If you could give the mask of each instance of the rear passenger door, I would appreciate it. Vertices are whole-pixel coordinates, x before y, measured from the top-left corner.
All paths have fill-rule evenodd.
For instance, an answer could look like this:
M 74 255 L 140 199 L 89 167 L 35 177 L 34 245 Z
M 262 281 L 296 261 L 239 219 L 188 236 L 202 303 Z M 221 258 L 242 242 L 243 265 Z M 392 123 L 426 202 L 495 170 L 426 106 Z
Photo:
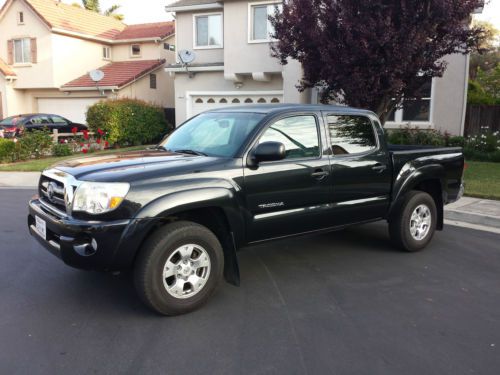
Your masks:
M 391 177 L 391 170 L 385 143 L 380 141 L 377 129 L 369 116 L 361 114 L 340 114 L 326 113 L 325 117 L 331 150 L 330 157 L 332 180 L 332 201 L 334 205 L 334 217 L 340 220 L 337 224 L 357 222 L 383 217 L 387 210 L 390 201 Z

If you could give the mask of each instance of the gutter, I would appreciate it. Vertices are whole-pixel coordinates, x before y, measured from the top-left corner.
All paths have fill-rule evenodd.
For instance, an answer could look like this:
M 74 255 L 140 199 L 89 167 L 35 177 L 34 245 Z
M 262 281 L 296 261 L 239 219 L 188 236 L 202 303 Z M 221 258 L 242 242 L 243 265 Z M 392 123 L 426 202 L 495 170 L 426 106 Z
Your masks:
M 193 11 L 202 10 L 217 9 L 221 9 L 223 8 L 223 4 L 219 2 L 213 2 L 215 3 L 205 4 L 190 5 L 182 6 L 173 6 L 175 7 L 166 6 L 165 9 L 166 12 L 176 12 Z
M 469 53 L 466 57 L 465 76 L 464 83 L 464 87 L 463 96 L 464 94 L 463 105 L 462 114 L 460 128 L 460 133 L 459 135 L 463 136 L 464 134 L 464 130 L 467 106 L 468 92 L 469 75 L 470 63 L 470 57 Z

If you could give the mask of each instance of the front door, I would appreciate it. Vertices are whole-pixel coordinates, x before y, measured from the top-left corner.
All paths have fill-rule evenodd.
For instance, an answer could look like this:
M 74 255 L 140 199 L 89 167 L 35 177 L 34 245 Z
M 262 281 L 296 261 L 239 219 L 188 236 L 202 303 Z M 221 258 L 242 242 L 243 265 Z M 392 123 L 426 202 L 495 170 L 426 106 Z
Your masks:
M 286 159 L 273 162 L 262 162 L 255 170 L 245 166 L 244 173 L 244 185 L 247 207 L 249 215 L 249 242 L 279 237 L 295 233 L 307 232 L 328 225 L 326 218 L 331 194 L 331 187 L 329 159 L 327 155 L 323 156 L 322 144 L 326 144 L 326 139 L 322 135 L 320 124 L 320 118 L 315 114 L 294 114 L 274 121 L 265 128 L 254 147 L 261 142 L 274 141 L 284 143 L 286 151 Z
M 334 207 L 333 217 L 340 220 L 337 224 L 344 224 L 380 218 L 386 214 L 390 201 L 391 179 L 391 169 L 387 150 L 384 144 L 380 139 L 372 120 L 367 116 L 361 115 L 349 115 L 327 114 L 326 119 L 331 147 L 331 170 L 333 187 L 332 202 Z

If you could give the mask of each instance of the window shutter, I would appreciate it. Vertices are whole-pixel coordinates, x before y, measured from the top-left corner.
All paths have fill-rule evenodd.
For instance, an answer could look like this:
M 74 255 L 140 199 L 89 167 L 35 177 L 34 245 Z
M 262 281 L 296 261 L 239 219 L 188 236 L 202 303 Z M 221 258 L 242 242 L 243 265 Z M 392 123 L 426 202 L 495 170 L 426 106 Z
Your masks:
M 8 63 L 9 65 L 13 65 L 14 62 L 13 57 L 13 40 L 9 40 L 7 41 L 8 47 Z
M 37 42 L 36 38 L 31 38 L 30 42 L 31 50 L 31 62 L 35 64 L 37 63 Z

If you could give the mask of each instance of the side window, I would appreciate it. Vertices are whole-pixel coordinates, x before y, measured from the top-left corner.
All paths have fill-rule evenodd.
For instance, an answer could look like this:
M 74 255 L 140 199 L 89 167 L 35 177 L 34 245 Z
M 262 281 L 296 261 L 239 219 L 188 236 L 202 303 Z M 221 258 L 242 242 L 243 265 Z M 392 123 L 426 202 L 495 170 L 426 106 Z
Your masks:
M 38 116 L 34 117 L 31 119 L 31 123 L 35 125 L 46 125 L 51 123 L 51 122 L 48 116 L 45 116 L 41 115 L 43 116 Z
M 369 118 L 362 116 L 341 115 L 337 116 L 333 115 L 329 115 L 327 118 L 333 155 L 355 154 L 367 152 L 376 149 L 377 145 L 373 127 Z
M 52 116 L 51 118 L 53 122 L 53 123 L 58 124 L 67 124 L 67 121 L 61 117 L 59 116 Z
M 268 127 L 261 137 L 259 143 L 271 141 L 280 142 L 285 145 L 286 153 L 286 159 L 310 157 L 320 157 L 319 139 L 316 118 L 311 115 L 300 115 L 286 118 L 279 120 Z

